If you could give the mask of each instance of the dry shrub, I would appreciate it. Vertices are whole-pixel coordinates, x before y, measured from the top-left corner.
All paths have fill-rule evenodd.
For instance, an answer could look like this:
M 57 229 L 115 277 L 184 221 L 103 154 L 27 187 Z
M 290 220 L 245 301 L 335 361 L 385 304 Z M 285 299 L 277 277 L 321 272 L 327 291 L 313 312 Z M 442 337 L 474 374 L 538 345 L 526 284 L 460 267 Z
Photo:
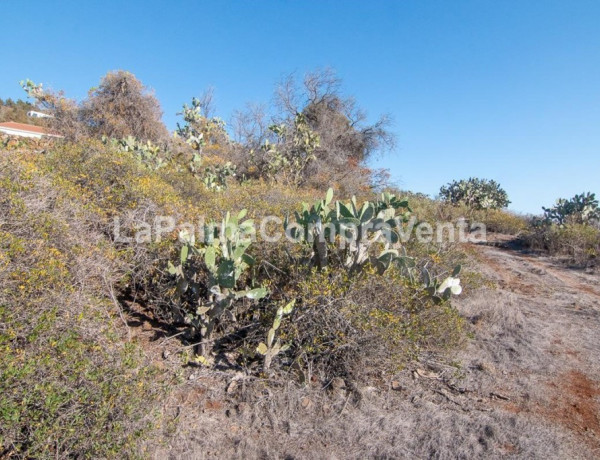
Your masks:
M 135 451 L 138 438 L 150 428 L 152 401 L 159 390 L 154 371 L 145 360 L 139 347 L 124 338 L 119 309 L 114 302 L 113 289 L 126 269 L 103 234 L 97 230 L 95 213 L 72 198 L 69 191 L 52 182 L 37 165 L 44 162 L 43 156 L 0 152 L 0 348 L 0 457 L 21 458 L 110 457 Z
M 484 212 L 481 217 L 481 222 L 485 223 L 487 231 L 517 236 L 527 231 L 529 227 L 529 223 L 526 217 L 504 210 L 489 210 L 488 212 Z
M 89 127 L 84 121 L 81 116 L 80 106 L 75 100 L 67 98 L 62 91 L 55 91 L 42 88 L 42 84 L 36 85 L 31 80 L 27 80 L 21 83 L 28 96 L 32 98 L 36 101 L 36 105 L 47 114 L 51 118 L 46 118 L 48 127 L 55 133 L 60 135 L 70 141 L 77 141 L 89 135 Z
M 569 262 L 581 266 L 586 266 L 595 265 L 597 259 L 600 254 L 600 229 L 592 225 L 586 224 L 572 224 L 561 226 L 554 224 L 540 224 L 538 223 L 528 232 L 522 238 L 525 245 L 534 250 L 539 250 L 548 251 L 548 254 L 567 257 Z
M 169 136 L 165 126 L 161 121 L 162 113 L 159 102 L 137 78 L 130 72 L 120 70 L 107 73 L 102 79 L 98 88 L 92 90 L 82 108 L 82 117 L 91 128 L 91 132 L 97 135 L 105 135 L 109 137 L 121 138 L 132 136 L 140 140 L 149 140 L 155 142 L 163 141 Z
M 236 339 L 229 334 L 225 348 L 231 351 L 238 349 L 247 350 L 240 357 L 239 364 L 254 369 L 263 359 L 257 355 L 248 361 L 259 342 L 264 340 L 271 325 L 277 305 L 283 305 L 291 299 L 297 299 L 292 316 L 284 318 L 278 332 L 280 340 L 291 345 L 290 350 L 277 356 L 274 367 L 284 373 L 290 372 L 301 381 L 316 380 L 325 384 L 335 377 L 342 377 L 350 384 L 365 384 L 385 371 L 395 371 L 423 352 L 434 350 L 441 352 L 459 344 L 464 336 L 463 321 L 448 301 L 438 305 L 432 301 L 420 284 L 413 284 L 394 269 L 380 276 L 371 268 L 357 276 L 352 276 L 343 270 L 318 270 L 290 264 L 283 271 L 270 264 L 271 301 L 239 317 L 237 327 L 245 333 Z M 286 256 L 281 254 L 271 261 L 285 261 Z
M 120 70 L 107 73 L 102 79 L 99 86 L 90 91 L 87 99 L 80 103 L 64 96 L 64 92 L 58 92 L 43 89 L 41 84 L 37 85 L 29 80 L 22 82 L 23 87 L 30 97 L 34 99 L 39 107 L 53 117 L 47 120 L 50 127 L 68 140 L 78 141 L 91 135 L 98 137 L 103 135 L 120 139 L 131 136 L 143 141 L 166 142 L 169 136 L 168 132 L 161 119 L 162 113 L 159 102 L 149 90 L 130 72 Z
M 275 102 L 271 116 L 265 106 L 252 106 L 235 114 L 233 124 L 237 143 L 232 154 L 243 173 L 252 178 L 262 177 L 284 182 L 293 177 L 290 183 L 327 190 L 330 186 L 348 193 L 359 193 L 370 189 L 375 181 L 378 185 L 384 176 L 378 171 L 371 171 L 367 166 L 367 161 L 375 155 L 389 151 L 394 146 L 394 137 L 389 129 L 391 122 L 389 116 L 383 115 L 374 122 L 369 124 L 366 112 L 360 108 L 354 99 L 345 95 L 341 90 L 341 80 L 330 68 L 307 73 L 300 83 L 292 74 L 283 80 L 276 89 Z M 293 171 L 272 171 L 280 169 L 281 160 L 273 161 L 271 149 L 264 143 L 268 140 L 280 156 L 299 163 L 292 166 Z M 284 134 L 276 135 L 270 126 L 284 127 Z M 310 141 L 295 142 L 302 137 Z

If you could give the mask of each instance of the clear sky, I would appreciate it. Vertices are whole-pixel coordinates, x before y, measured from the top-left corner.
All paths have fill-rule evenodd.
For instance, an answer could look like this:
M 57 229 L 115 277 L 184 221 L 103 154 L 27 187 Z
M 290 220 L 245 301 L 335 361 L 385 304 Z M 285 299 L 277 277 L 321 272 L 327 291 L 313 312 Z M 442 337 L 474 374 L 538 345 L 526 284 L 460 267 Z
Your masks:
M 153 89 L 162 104 L 166 126 L 174 128 L 181 105 L 211 85 L 216 89 L 217 114 L 226 120 L 247 102 L 270 101 L 275 83 L 293 70 L 301 74 L 319 67 L 333 67 L 344 80 L 344 88 L 375 118 L 386 111 L 392 115 L 398 140 L 395 151 L 375 162 L 376 166 L 389 168 L 398 186 L 433 195 L 449 180 L 478 176 L 499 181 L 513 202 L 510 209 L 535 213 L 556 200 L 584 191 L 600 192 L 600 1 L 504 0 L 322 1 L 124 1 L 0 0 L 0 29 L 4 41 L 0 53 L 0 98 L 23 96 L 17 82 L 26 77 L 79 99 L 109 70 L 127 69 Z

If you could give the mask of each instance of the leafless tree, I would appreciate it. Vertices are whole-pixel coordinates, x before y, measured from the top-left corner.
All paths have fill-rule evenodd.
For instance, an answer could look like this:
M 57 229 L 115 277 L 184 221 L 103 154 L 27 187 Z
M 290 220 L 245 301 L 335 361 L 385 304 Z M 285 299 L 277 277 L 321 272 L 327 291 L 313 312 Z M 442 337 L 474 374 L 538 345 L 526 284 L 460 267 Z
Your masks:
M 303 162 L 302 178 L 301 183 L 319 187 L 337 184 L 339 188 L 349 187 L 351 192 L 372 185 L 371 170 L 366 167 L 366 161 L 375 154 L 389 150 L 394 146 L 394 137 L 389 128 L 392 120 L 385 114 L 370 124 L 366 112 L 359 107 L 354 99 L 342 94 L 341 81 L 331 68 L 308 73 L 300 82 L 294 74 L 288 75 L 276 86 L 273 103 L 273 112 L 268 116 L 265 106 L 248 106 L 245 110 L 236 112 L 232 123 L 238 151 L 238 162 L 242 167 L 251 160 L 269 153 L 260 147 L 268 140 L 276 145 L 278 150 L 299 147 L 292 142 L 298 128 L 297 116 L 301 115 L 307 122 L 311 130 L 319 136 L 319 146 L 312 153 L 312 159 L 308 164 Z M 274 125 L 285 126 L 285 139 L 280 138 L 269 128 Z M 264 164 L 266 158 L 258 158 L 258 162 Z M 377 182 L 384 176 L 379 175 Z
M 306 118 L 311 129 L 320 135 L 320 144 L 314 155 L 314 160 L 306 170 L 306 182 L 318 186 L 329 185 L 322 182 L 348 182 L 349 176 L 354 175 L 355 182 L 359 182 L 362 177 L 364 185 L 369 182 L 368 171 L 365 167 L 367 160 L 375 153 L 390 150 L 394 144 L 394 136 L 389 130 L 391 122 L 389 115 L 383 115 L 373 123 L 369 123 L 366 112 L 359 107 L 353 97 L 345 97 L 341 91 L 341 81 L 331 68 L 308 73 L 299 85 L 293 75 L 286 77 L 276 89 L 275 105 L 282 113 L 278 116 L 284 120 L 291 120 L 298 113 L 302 113 Z
M 267 110 L 265 106 L 260 104 L 247 104 L 245 108 L 234 112 L 231 123 L 233 130 L 234 141 L 238 143 L 251 146 L 258 145 L 264 141 L 270 122 L 267 115 Z
M 162 141 L 168 137 L 168 131 L 161 120 L 162 114 L 159 102 L 155 97 L 131 72 L 121 71 L 107 73 L 102 79 L 99 87 L 90 91 L 88 98 L 82 105 L 81 111 L 83 120 L 88 124 L 93 134 L 119 138 L 131 135 L 141 140 Z
M 197 98 L 199 102 L 200 112 L 201 115 L 206 118 L 211 118 L 215 115 L 216 111 L 215 103 L 214 98 L 214 87 L 211 86 L 205 90 L 199 98 Z
M 62 135 L 65 139 L 75 141 L 89 134 L 88 126 L 84 123 L 81 117 L 80 105 L 74 100 L 65 97 L 63 92 L 57 92 L 50 90 L 42 89 L 42 85 L 35 85 L 32 81 L 28 81 L 24 88 L 30 97 L 36 101 L 36 106 L 50 116 L 47 120 L 47 125 L 53 133 Z

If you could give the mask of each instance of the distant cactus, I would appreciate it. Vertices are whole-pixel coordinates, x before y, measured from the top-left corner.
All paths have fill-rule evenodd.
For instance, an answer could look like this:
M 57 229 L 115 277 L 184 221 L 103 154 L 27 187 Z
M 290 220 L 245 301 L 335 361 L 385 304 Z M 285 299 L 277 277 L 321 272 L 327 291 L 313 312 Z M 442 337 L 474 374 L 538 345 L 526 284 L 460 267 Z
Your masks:
M 546 221 L 556 223 L 562 226 L 569 223 L 578 224 L 586 224 L 595 221 L 600 221 L 600 210 L 599 203 L 594 193 L 587 192 L 579 194 L 568 200 L 564 199 L 558 199 L 555 206 L 548 208 L 543 207 Z
M 251 152 L 251 164 L 258 169 L 260 175 L 272 180 L 280 180 L 286 183 L 297 185 L 302 181 L 306 168 L 315 158 L 314 152 L 320 145 L 320 136 L 311 129 L 305 115 L 298 112 L 290 124 L 270 125 L 269 130 L 274 138 L 273 142 L 265 140 L 258 151 Z
M 193 97 L 191 106 L 184 104 L 181 114 L 183 117 L 185 124 L 177 124 L 176 135 L 182 138 L 193 149 L 194 153 L 188 165 L 195 177 L 202 181 L 208 190 L 215 191 L 220 191 L 227 188 L 227 178 L 236 176 L 236 166 L 229 162 L 223 165 L 202 167 L 205 146 L 220 142 L 226 144 L 230 143 L 225 127 L 225 122 L 217 117 L 208 118 L 202 114 L 202 100 Z
M 148 169 L 155 170 L 162 168 L 167 164 L 168 153 L 164 151 L 158 146 L 149 141 L 144 142 L 138 141 L 135 137 L 131 136 L 121 139 L 109 138 L 106 136 L 102 136 L 102 142 L 120 150 L 124 152 L 131 152 L 139 162 L 148 168 Z
M 216 191 L 217 192 L 227 188 L 227 177 L 236 177 L 236 166 L 229 162 L 225 164 L 205 168 L 202 180 L 208 190 Z
M 506 191 L 501 188 L 499 184 L 492 180 L 473 178 L 466 180 L 454 181 L 440 188 L 440 195 L 442 199 L 456 205 L 461 203 L 466 205 L 470 208 L 480 210 L 504 208 L 510 204 Z
M 181 114 L 185 122 L 183 125 L 177 124 L 176 134 L 187 142 L 195 151 L 202 152 L 204 145 L 212 143 L 212 139 L 219 139 L 228 143 L 228 137 L 225 128 L 225 122 L 217 117 L 208 118 L 202 114 L 202 100 L 193 97 L 191 106 L 184 104 Z

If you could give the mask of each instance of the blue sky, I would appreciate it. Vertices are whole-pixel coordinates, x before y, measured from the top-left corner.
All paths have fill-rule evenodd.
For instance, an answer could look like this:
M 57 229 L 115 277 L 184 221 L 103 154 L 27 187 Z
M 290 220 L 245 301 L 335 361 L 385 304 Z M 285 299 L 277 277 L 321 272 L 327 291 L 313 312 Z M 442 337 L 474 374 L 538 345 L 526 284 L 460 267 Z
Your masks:
M 451 180 L 475 176 L 498 180 L 510 195 L 513 210 L 536 213 L 559 197 L 568 197 L 583 191 L 600 192 L 600 1 L 350 1 L 249 1 L 239 2 L 169 1 L 31 1 L 0 0 L 0 29 L 5 42 L 0 55 L 0 98 L 23 96 L 17 82 L 26 77 L 80 99 L 108 70 L 127 69 L 153 89 L 162 104 L 168 128 L 174 128 L 181 105 L 210 86 L 215 86 L 218 115 L 227 120 L 234 110 L 250 102 L 269 102 L 276 82 L 290 72 L 304 73 L 319 67 L 333 67 L 343 79 L 346 93 L 353 95 L 373 120 L 381 113 L 391 113 L 398 141 L 396 150 L 374 162 L 375 166 L 389 168 L 395 181 L 403 188 L 435 195 L 441 186 Z

